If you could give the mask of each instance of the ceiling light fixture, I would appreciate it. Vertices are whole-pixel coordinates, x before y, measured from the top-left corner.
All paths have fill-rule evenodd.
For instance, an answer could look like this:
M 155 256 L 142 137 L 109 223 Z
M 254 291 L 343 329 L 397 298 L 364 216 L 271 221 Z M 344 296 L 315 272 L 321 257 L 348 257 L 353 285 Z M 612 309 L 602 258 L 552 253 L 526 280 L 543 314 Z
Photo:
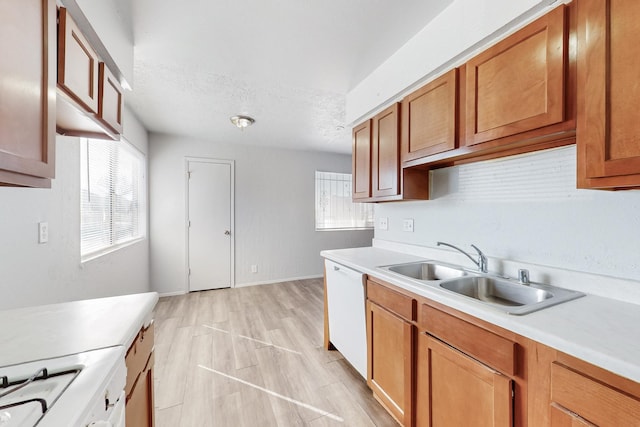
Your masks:
M 244 130 L 244 128 L 248 127 L 254 123 L 255 123 L 255 119 L 249 116 L 243 115 L 236 115 L 231 117 L 230 116 L 230 120 L 234 125 L 242 130 Z

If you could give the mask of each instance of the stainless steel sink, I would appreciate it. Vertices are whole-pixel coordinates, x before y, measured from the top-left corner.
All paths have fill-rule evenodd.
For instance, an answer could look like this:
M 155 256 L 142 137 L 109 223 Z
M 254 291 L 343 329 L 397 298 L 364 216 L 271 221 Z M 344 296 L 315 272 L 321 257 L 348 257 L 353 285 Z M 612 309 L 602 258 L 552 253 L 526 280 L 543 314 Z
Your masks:
M 444 289 L 485 303 L 508 313 L 516 315 L 525 314 L 580 297 L 585 295 L 579 292 L 538 284 L 525 285 L 506 280 L 488 276 L 470 276 L 442 282 L 438 285 Z
M 437 281 L 453 279 L 465 276 L 467 273 L 461 269 L 433 262 L 414 262 L 416 263 L 411 263 L 388 266 L 382 268 L 388 271 L 411 278 L 423 281 Z

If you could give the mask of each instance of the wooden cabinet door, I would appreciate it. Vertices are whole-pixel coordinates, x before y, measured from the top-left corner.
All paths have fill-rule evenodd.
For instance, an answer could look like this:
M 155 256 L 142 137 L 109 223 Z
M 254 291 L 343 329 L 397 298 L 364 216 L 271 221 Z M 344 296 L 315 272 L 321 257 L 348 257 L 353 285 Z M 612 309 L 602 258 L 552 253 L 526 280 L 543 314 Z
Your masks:
M 372 197 L 393 196 L 400 194 L 400 164 L 399 141 L 399 121 L 400 117 L 399 104 L 397 102 L 373 118 L 372 157 Z
M 565 7 L 561 6 L 468 61 L 466 73 L 466 138 L 465 145 L 469 146 L 513 135 L 562 122 L 565 118 L 565 72 L 567 60 L 567 34 L 565 22 Z
M 0 93 L 0 183 L 41 187 L 50 187 L 50 178 L 54 178 L 55 146 L 55 54 L 56 8 L 54 0 L 23 0 L 0 2 L 0 41 Z
M 154 360 L 154 354 L 151 353 L 145 367 L 139 376 L 126 403 L 125 414 L 125 420 L 127 425 L 139 427 L 152 427 L 155 425 L 154 408 L 153 372 Z
M 430 401 L 429 397 L 430 393 L 429 386 L 429 368 L 428 357 L 429 353 L 428 342 L 428 335 L 425 333 L 419 333 L 417 339 L 416 347 L 415 370 L 415 378 L 416 376 L 414 405 L 415 411 L 415 427 L 430 427 Z
M 412 422 L 412 369 L 413 347 L 413 326 L 408 322 L 370 301 L 367 301 L 368 361 L 368 378 L 367 383 L 377 397 L 396 419 L 404 426 L 410 426 Z
M 352 155 L 352 167 L 353 173 L 352 178 L 353 198 L 354 200 L 371 198 L 371 119 L 357 126 L 353 130 Z
M 428 401 L 421 400 L 416 402 L 417 407 L 428 405 L 428 424 L 421 424 L 433 427 L 465 427 L 472 426 L 511 427 L 513 423 L 513 409 L 512 380 L 438 340 L 428 335 L 426 341 L 427 349 L 426 360 L 418 360 L 417 364 L 426 364 L 428 371 Z
M 637 114 L 640 89 L 638 74 L 640 67 L 640 44 L 637 40 L 640 29 L 640 2 L 621 0 L 582 0 L 577 3 L 578 25 L 578 106 L 577 129 L 578 161 L 578 187 L 590 188 L 640 187 L 640 121 Z
M 123 94 L 123 90 L 120 84 L 113 74 L 109 70 L 102 61 L 99 65 L 99 91 L 98 96 L 99 100 L 98 109 L 98 117 L 114 131 L 120 135 L 123 129 L 122 122 Z
M 456 148 L 457 144 L 457 129 L 458 69 L 453 69 L 404 98 L 402 102 L 402 161 L 405 162 Z
M 93 114 L 98 112 L 99 76 L 99 60 L 96 53 L 67 12 L 66 8 L 60 8 L 58 32 L 58 85 L 76 101 Z

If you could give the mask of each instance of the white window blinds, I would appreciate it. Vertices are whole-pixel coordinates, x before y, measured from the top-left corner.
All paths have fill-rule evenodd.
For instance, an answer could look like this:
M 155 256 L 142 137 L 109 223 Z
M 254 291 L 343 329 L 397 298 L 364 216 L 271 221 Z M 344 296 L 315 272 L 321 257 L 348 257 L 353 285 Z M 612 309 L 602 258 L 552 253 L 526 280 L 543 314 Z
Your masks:
M 352 203 L 352 178 L 351 174 L 316 171 L 315 183 L 316 187 L 316 230 L 366 229 L 374 227 L 374 208 L 372 203 Z
M 92 257 L 131 241 L 144 237 L 146 225 L 145 186 L 145 160 L 143 155 L 125 141 L 112 141 L 83 139 L 81 143 L 81 254 L 83 258 Z

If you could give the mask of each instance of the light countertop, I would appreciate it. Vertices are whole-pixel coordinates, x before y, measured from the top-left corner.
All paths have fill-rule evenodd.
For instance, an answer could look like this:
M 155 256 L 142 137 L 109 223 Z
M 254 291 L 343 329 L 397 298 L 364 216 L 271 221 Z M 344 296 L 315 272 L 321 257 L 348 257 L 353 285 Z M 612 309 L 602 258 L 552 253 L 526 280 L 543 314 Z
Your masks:
M 328 259 L 358 271 L 378 278 L 419 295 L 441 303 L 541 343 L 640 383 L 640 305 L 589 294 L 584 297 L 521 316 L 510 315 L 491 308 L 481 303 L 430 285 L 423 285 L 408 279 L 404 279 L 377 267 L 394 264 L 424 260 L 426 258 L 376 247 L 359 248 L 324 251 L 320 254 Z M 606 288 L 607 284 L 603 282 L 601 286 Z
M 158 294 L 154 292 L 146 293 L 95 299 L 0 311 L 0 367 L 37 360 L 69 355 L 81 352 L 120 345 L 126 348 L 131 344 L 140 328 L 151 321 L 151 313 L 158 300 Z

